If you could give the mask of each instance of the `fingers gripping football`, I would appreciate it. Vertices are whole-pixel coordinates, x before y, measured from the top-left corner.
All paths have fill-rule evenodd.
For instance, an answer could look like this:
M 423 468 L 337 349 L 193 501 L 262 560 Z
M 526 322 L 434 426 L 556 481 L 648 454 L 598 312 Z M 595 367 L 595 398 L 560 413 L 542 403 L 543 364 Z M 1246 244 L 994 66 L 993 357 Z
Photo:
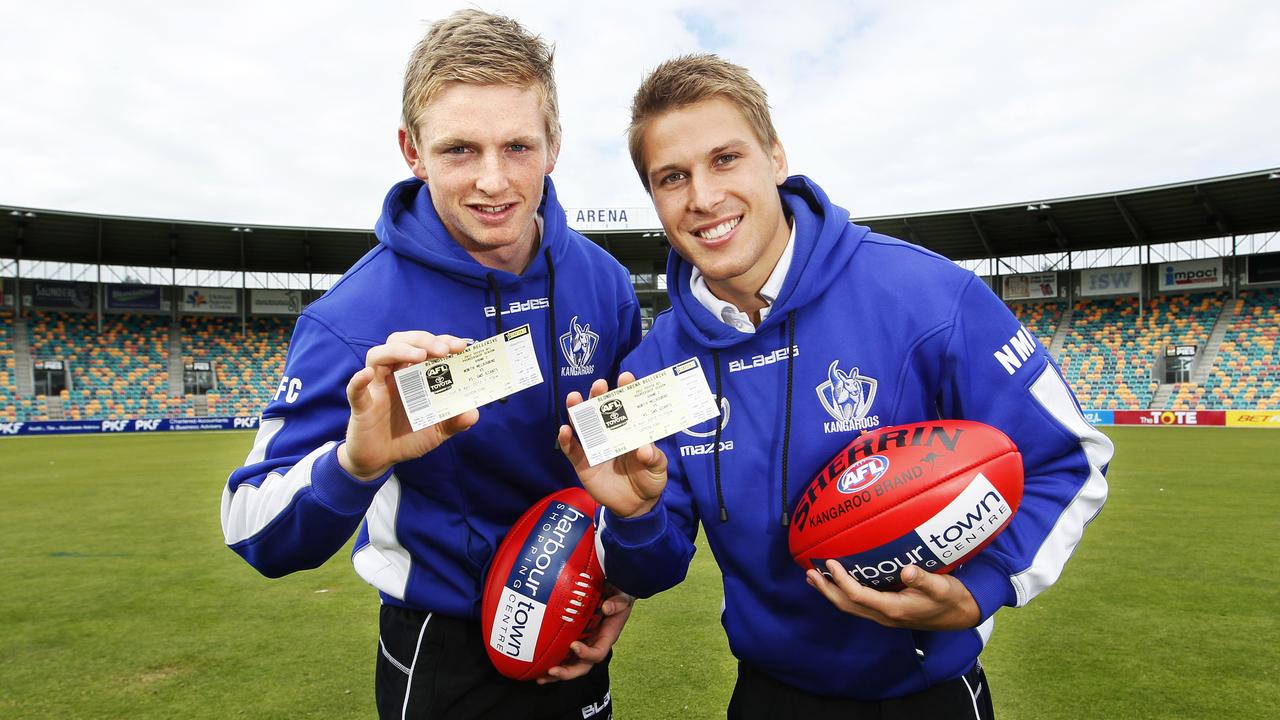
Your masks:
M 958 630 L 975 627 L 981 620 L 980 610 L 971 593 L 959 580 L 949 575 L 930 573 L 914 566 L 905 567 L 901 575 L 906 587 L 898 591 L 880 591 L 859 584 L 835 559 L 826 563 L 829 575 L 809 569 L 805 579 L 841 611 L 890 627 L 918 630 Z
M 570 645 L 571 655 L 564 663 L 549 670 L 548 676 L 538 679 L 539 684 L 559 680 L 570 680 L 587 674 L 594 665 L 604 661 L 619 637 L 634 605 L 634 598 L 611 587 L 606 587 L 607 596 L 602 603 L 600 609 L 601 620 L 590 635 Z

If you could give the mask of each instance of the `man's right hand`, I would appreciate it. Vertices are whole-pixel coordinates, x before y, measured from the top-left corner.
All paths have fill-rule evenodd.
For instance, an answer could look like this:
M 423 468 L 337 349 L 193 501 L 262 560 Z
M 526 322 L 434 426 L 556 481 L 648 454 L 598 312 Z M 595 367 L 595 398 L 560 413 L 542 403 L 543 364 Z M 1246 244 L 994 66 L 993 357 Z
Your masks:
M 619 517 L 634 517 L 647 513 L 657 504 L 667 480 L 667 457 L 653 442 L 593 467 L 589 465 L 584 451 L 569 425 L 561 425 L 557 439 L 562 450 L 571 462 L 584 487 L 595 500 Z M 606 380 L 597 379 L 589 391 L 593 399 L 609 390 Z M 581 394 L 575 391 L 567 396 L 566 407 L 571 408 L 583 402 Z M 624 371 L 617 382 L 620 387 L 635 381 L 634 375 Z
M 450 335 L 436 335 L 423 331 L 393 332 L 384 344 L 371 348 L 366 355 L 366 366 L 352 377 L 347 386 L 347 396 L 351 411 L 345 441 L 338 449 L 338 460 L 343 469 L 360 480 L 374 480 L 396 463 L 417 458 L 436 448 L 451 436 L 467 429 L 479 419 L 479 412 L 474 409 L 417 432 L 413 431 L 400 401 L 393 375 L 395 371 L 426 360 L 460 352 L 467 347 L 466 341 Z

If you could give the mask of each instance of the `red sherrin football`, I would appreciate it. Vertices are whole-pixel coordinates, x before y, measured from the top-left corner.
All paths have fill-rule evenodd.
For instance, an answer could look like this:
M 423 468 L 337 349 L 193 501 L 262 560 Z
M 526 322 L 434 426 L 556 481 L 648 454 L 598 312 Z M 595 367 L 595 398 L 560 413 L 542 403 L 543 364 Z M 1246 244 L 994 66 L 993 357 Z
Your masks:
M 488 571 L 482 599 L 482 629 L 490 659 L 500 673 L 515 680 L 535 680 L 568 657 L 570 644 L 584 636 L 593 625 L 602 597 L 604 575 L 596 553 L 593 517 L 598 506 L 583 488 L 569 488 L 550 494 L 521 515 L 503 540 Z
M 936 573 L 948 573 L 991 542 L 1017 511 L 1023 492 L 1022 457 L 1010 439 L 997 429 L 981 423 L 961 420 L 941 420 L 883 428 L 860 436 L 832 458 L 811 483 L 794 510 L 789 532 L 790 552 L 800 566 L 826 572 L 825 560 L 836 559 L 863 585 L 879 589 L 901 588 L 899 573 L 909 563 Z

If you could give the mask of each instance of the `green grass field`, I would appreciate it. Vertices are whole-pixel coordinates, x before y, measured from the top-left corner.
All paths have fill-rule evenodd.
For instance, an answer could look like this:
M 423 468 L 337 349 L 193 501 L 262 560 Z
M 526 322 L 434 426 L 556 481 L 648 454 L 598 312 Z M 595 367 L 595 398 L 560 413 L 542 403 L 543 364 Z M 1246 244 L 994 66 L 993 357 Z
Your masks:
M 371 718 L 377 594 L 354 575 L 345 552 L 317 570 L 278 580 L 264 579 L 223 546 L 217 514 L 222 483 L 252 444 L 248 433 L 172 433 L 163 435 L 0 439 L 0 718 Z M 1118 450 L 1110 472 L 1111 498 L 1058 584 L 1025 609 L 1001 611 L 992 643 L 984 656 L 1000 718 L 1280 718 L 1280 584 L 1266 563 L 1280 555 L 1280 432 L 1204 428 L 1110 429 Z M 721 595 L 717 571 L 704 547 L 684 585 L 639 604 L 617 649 L 613 675 L 617 718 L 722 718 L 736 670 L 717 620 Z

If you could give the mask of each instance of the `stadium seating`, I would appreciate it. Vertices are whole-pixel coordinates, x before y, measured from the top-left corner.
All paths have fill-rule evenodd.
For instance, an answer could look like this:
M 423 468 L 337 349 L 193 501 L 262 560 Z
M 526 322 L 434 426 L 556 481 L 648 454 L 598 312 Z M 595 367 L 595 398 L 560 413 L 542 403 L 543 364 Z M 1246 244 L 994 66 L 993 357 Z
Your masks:
M 108 315 L 103 320 L 102 333 L 98 332 L 96 315 L 82 313 L 33 312 L 28 318 L 29 340 L 33 359 L 60 359 L 66 363 L 69 388 L 63 392 L 66 419 L 167 417 L 173 403 L 167 392 L 168 319 L 161 316 L 139 315 Z M 25 404 L 28 413 L 35 413 L 37 419 L 48 414 L 41 411 L 42 398 Z
M 13 312 L 5 310 L 0 310 L 0 421 L 7 419 L 17 419 L 15 366 L 16 362 L 12 335 L 13 321 Z
M 1054 334 L 1061 320 L 1064 310 L 1063 304 L 1055 302 L 1016 302 L 1008 305 L 1021 323 L 1029 329 L 1046 348 L 1050 345 Z
M 1155 361 L 1168 345 L 1187 344 L 1204 347 L 1224 301 L 1222 293 L 1168 295 L 1144 299 L 1141 308 L 1137 296 L 1078 301 L 1074 306 L 1072 322 L 1059 361 L 1082 406 L 1095 409 L 1138 409 L 1148 407 L 1159 384 L 1152 378 Z
M 1085 409 L 1140 409 L 1148 407 L 1158 386 L 1151 376 L 1157 360 L 1169 344 L 1205 345 L 1224 302 L 1234 303 L 1234 317 L 1221 344 L 1214 366 L 1203 386 L 1192 383 L 1178 384 L 1167 407 L 1174 409 L 1280 409 L 1280 288 L 1242 291 L 1236 301 L 1221 292 L 1161 296 L 1140 301 L 1135 297 L 1091 299 L 1076 301 L 1058 360 Z M 59 359 L 66 363 L 70 388 L 61 395 L 66 419 L 189 417 L 196 415 L 195 398 L 169 396 L 169 317 L 150 315 L 107 315 L 99 332 L 95 314 L 37 311 L 28 314 L 26 325 L 32 360 Z M 238 316 L 186 316 L 178 323 L 183 361 L 211 361 L 216 372 L 216 387 L 205 396 L 208 415 L 257 415 L 277 389 L 294 320 L 290 317 L 251 317 L 243 331 Z M 0 310 L 0 421 L 50 419 L 49 402 L 43 397 L 18 397 L 13 312 Z M 1052 302 L 1014 302 L 1009 307 L 1043 344 L 1049 345 L 1063 316 L 1064 304 Z
M 217 380 L 216 387 L 206 395 L 209 415 L 258 415 L 275 391 L 282 373 L 287 346 L 294 322 L 293 318 L 260 317 L 250 318 L 242 335 L 241 318 L 225 316 L 184 316 L 181 323 L 184 362 L 207 361 L 214 363 Z
M 1243 290 L 1236 302 L 1236 313 L 1223 339 L 1214 367 L 1204 385 L 1188 387 L 1186 395 L 1179 395 L 1177 407 L 1216 409 L 1280 409 L 1280 350 L 1277 346 L 1277 336 L 1280 332 L 1280 289 Z

